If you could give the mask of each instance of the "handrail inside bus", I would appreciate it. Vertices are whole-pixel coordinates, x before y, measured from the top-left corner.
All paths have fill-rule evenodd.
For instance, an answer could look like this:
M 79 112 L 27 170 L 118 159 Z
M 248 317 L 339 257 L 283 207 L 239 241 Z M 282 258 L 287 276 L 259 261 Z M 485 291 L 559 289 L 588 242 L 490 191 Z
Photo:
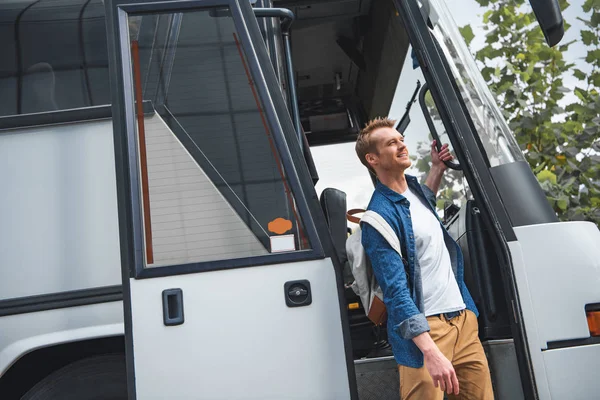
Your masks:
M 291 10 L 282 8 L 254 8 L 253 10 L 256 17 L 278 17 L 281 21 L 281 31 L 284 43 L 284 46 L 288 79 L 289 94 L 291 105 L 291 111 L 299 143 L 302 149 L 304 147 L 303 132 L 300 119 L 299 107 L 298 102 L 295 83 L 291 49 L 290 32 L 291 26 L 295 19 L 295 15 Z

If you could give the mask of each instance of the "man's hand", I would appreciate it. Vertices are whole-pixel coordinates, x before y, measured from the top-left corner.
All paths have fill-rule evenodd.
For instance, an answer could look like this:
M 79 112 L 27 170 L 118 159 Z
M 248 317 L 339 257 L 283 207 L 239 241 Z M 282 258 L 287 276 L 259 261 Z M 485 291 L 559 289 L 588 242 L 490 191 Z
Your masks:
M 450 153 L 448 146 L 448 144 L 444 144 L 438 153 L 436 146 L 436 141 L 434 140 L 431 147 L 432 166 L 428 175 L 425 182 L 425 185 L 430 188 L 436 196 L 442 179 L 442 177 L 447 167 L 444 163 L 444 161 L 450 161 L 454 159 L 454 158 Z
M 436 146 L 436 141 L 434 140 L 431 146 L 432 168 L 436 168 L 444 171 L 447 167 L 443 161 L 451 161 L 455 158 L 451 154 L 449 149 L 448 144 L 444 144 L 441 148 L 439 153 Z
M 424 355 L 425 365 L 433 381 L 435 387 L 440 387 L 442 391 L 452 394 L 459 395 L 459 383 L 454 369 L 451 363 L 438 348 L 428 332 L 425 332 L 412 339 Z
M 424 353 L 425 365 L 432 378 L 435 387 L 440 387 L 441 390 L 450 394 L 459 395 L 459 383 L 454 369 L 451 363 L 437 347 L 428 353 Z

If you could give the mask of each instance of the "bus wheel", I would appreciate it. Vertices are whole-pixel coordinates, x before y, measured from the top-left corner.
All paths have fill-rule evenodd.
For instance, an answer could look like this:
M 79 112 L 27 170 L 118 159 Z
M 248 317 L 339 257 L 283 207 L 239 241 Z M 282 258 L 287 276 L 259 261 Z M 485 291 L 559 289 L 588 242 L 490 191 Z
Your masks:
M 127 400 L 127 378 L 125 362 L 125 356 L 121 354 L 111 354 L 86 358 L 72 363 L 50 374 L 29 390 L 20 400 Z

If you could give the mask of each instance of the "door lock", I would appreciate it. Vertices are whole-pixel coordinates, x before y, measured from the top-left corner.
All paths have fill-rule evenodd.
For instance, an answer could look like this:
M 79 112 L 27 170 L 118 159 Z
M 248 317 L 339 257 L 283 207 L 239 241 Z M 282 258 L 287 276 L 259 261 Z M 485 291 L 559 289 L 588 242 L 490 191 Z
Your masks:
M 310 286 L 310 282 L 307 280 L 299 280 L 295 281 L 290 281 L 285 283 L 284 287 L 284 291 L 287 307 L 298 307 L 310 305 L 312 303 L 312 299 Z

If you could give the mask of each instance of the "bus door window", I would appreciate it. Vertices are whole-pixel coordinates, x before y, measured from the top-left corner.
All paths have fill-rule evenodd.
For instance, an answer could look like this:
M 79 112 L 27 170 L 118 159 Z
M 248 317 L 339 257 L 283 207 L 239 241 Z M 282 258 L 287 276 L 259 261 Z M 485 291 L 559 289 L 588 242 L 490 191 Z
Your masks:
M 291 189 L 250 74 L 248 64 L 231 16 L 211 10 L 174 14 L 146 15 L 129 18 L 133 86 L 138 116 L 136 123 L 140 162 L 141 202 L 143 211 L 146 267 L 153 267 L 268 255 L 272 253 L 309 249 L 310 245 Z M 140 118 L 149 103 L 155 112 Z M 144 81 L 141 71 L 150 71 Z

